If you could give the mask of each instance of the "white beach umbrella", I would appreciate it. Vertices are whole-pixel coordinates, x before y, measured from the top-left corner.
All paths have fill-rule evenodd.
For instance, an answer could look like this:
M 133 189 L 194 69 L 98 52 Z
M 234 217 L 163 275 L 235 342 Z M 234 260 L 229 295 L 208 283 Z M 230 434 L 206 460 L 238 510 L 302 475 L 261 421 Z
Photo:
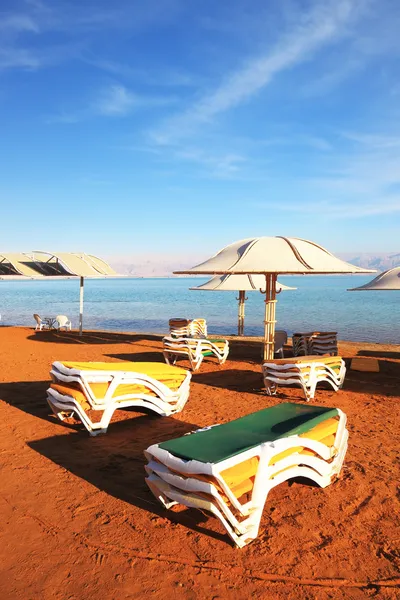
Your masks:
M 33 251 L 33 257 L 36 265 L 48 276 L 56 275 L 75 276 L 80 278 L 80 303 L 79 326 L 79 334 L 81 337 L 83 330 L 83 310 L 84 288 L 84 277 L 95 278 L 99 278 L 118 277 L 117 273 L 104 261 L 97 257 L 83 253 L 52 253 L 40 251 Z
M 40 251 L 35 251 L 31 253 L 10 253 L 0 254 L 0 279 L 9 280 L 38 279 L 67 279 L 80 277 L 80 304 L 79 327 L 79 336 L 83 331 L 83 313 L 84 277 L 97 278 L 117 277 L 118 275 L 106 262 L 97 257 L 83 253 L 52 253 Z
M 369 282 L 361 286 L 354 288 L 349 289 L 348 291 L 383 291 L 400 290 L 400 267 L 396 267 L 383 272 Z
M 189 288 L 190 290 L 201 291 L 239 291 L 238 306 L 238 336 L 244 336 L 244 325 L 245 311 L 246 291 L 259 291 L 265 294 L 265 278 L 263 275 L 239 274 L 224 274 L 226 275 L 216 276 L 199 286 Z M 277 294 L 284 290 L 295 290 L 296 288 L 287 286 L 276 281 L 276 292 Z
M 227 246 L 208 260 L 190 269 L 174 272 L 178 274 L 210 274 L 219 275 L 231 273 L 236 274 L 259 274 L 265 276 L 265 300 L 264 359 L 273 359 L 274 353 L 276 292 L 276 283 L 278 274 L 336 274 L 369 273 L 375 271 L 367 269 L 363 269 L 339 259 L 322 247 L 313 242 L 297 238 L 288 238 L 280 237 L 259 237 L 240 240 Z

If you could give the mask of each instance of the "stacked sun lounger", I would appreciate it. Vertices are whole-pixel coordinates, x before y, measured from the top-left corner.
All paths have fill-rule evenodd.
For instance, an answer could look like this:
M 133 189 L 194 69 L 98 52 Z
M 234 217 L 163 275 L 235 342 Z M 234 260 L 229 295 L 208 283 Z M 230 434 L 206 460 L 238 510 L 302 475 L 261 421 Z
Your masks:
M 294 333 L 292 336 L 293 356 L 305 356 L 309 354 L 308 349 L 308 339 L 313 334 L 309 333 L 305 334 Z
M 263 510 L 269 491 L 278 484 L 295 477 L 305 477 L 315 482 L 321 487 L 325 487 L 339 476 L 347 447 L 346 415 L 340 410 L 335 408 L 283 403 L 224 424 L 207 428 L 179 438 L 153 445 L 145 451 L 147 476 L 146 481 L 153 494 L 167 509 L 177 504 L 210 512 L 220 520 L 234 542 L 241 548 L 257 537 Z
M 262 365 L 265 386 L 268 394 L 271 395 L 275 394 L 279 386 L 294 385 L 302 388 L 307 401 L 314 398 L 317 385 L 322 382 L 326 382 L 336 391 L 342 387 L 346 371 L 345 363 L 341 357 L 337 356 L 301 356 L 293 358 L 287 358 L 268 361 Z
M 309 354 L 314 355 L 323 355 L 328 354 L 335 357 L 338 353 L 337 332 L 314 332 L 309 341 Z
M 184 337 L 207 337 L 207 327 L 206 320 L 201 318 L 195 319 L 190 319 L 174 318 L 169 320 L 170 336 L 179 338 Z
M 61 421 L 67 416 L 77 416 L 91 435 L 105 433 L 115 410 L 119 408 L 135 407 L 148 409 L 163 416 L 167 416 L 181 411 L 188 399 L 191 373 L 184 369 L 160 363 L 123 362 L 119 363 L 101 362 L 54 362 L 50 373 L 53 382 L 47 392 L 47 402 L 54 413 Z M 92 411 L 102 411 L 100 420 L 92 420 L 99 414 Z
M 334 356 L 338 354 L 337 332 L 325 332 L 313 331 L 315 332 L 299 333 L 294 333 L 292 337 L 293 351 L 294 356 L 309 355 L 329 355 Z
M 218 360 L 219 364 L 223 364 L 226 360 L 229 353 L 229 342 L 224 339 L 213 339 L 190 337 L 184 337 L 176 338 L 171 336 L 163 337 L 163 353 L 165 360 L 168 364 L 175 364 L 176 360 L 180 358 L 185 358 L 189 360 L 193 371 L 197 371 L 205 357 L 214 357 Z

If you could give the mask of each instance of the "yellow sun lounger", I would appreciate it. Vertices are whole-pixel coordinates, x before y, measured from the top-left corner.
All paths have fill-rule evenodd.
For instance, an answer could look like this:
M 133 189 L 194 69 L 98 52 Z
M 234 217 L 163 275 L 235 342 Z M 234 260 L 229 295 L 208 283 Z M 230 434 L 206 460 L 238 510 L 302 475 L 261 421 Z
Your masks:
M 166 508 L 179 504 L 212 513 L 220 520 L 235 543 L 241 548 L 257 537 L 263 510 L 269 491 L 278 484 L 295 477 L 305 477 L 315 482 L 321 487 L 325 487 L 339 476 L 347 447 L 348 433 L 346 429 L 346 416 L 340 409 L 285 403 L 257 412 L 219 426 L 213 426 L 176 439 L 151 446 L 144 452 L 148 462 L 146 466 L 147 477 L 146 481 L 152 492 Z
M 149 409 L 163 416 L 167 416 L 181 411 L 188 399 L 191 375 L 187 370 L 162 363 L 123 362 L 119 363 L 101 362 L 54 362 L 50 373 L 53 382 L 47 392 L 47 402 L 60 421 L 74 413 L 82 422 L 91 435 L 105 433 L 115 410 L 119 408 L 140 407 Z M 92 420 L 90 411 L 102 411 L 101 419 L 97 421 Z
M 187 358 L 190 362 L 192 370 L 197 372 L 205 356 L 213 357 L 217 358 L 219 364 L 224 364 L 229 353 L 229 342 L 224 339 L 212 339 L 184 337 L 180 338 L 168 337 L 163 337 L 163 354 L 167 364 L 174 364 L 178 358 Z
M 322 382 L 326 382 L 336 391 L 342 387 L 346 371 L 345 363 L 341 357 L 337 356 L 298 356 L 300 357 L 272 360 L 264 363 L 262 367 L 265 386 L 268 394 L 275 395 L 278 386 L 293 385 L 298 386 L 302 388 L 307 401 L 314 398 L 317 384 Z
M 175 337 L 202 337 L 207 338 L 207 329 L 206 320 L 201 318 L 195 319 L 174 318 L 169 320 L 170 336 Z

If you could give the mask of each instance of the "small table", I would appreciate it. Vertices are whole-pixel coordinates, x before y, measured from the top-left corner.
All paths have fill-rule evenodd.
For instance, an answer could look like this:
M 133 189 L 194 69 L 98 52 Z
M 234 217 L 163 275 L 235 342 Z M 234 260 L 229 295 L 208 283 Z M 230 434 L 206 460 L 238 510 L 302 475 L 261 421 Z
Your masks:
M 57 321 L 56 317 L 43 317 L 42 321 L 44 322 L 48 329 L 53 329 L 57 328 L 55 326 L 57 322 Z

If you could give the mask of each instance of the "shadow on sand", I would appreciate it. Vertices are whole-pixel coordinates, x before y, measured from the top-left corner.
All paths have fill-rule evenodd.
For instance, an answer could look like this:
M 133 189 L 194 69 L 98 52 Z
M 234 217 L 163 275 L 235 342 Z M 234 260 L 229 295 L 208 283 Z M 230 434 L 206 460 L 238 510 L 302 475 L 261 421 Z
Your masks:
M 153 444 L 176 437 L 198 428 L 197 425 L 177 420 L 172 417 L 158 417 L 138 416 L 134 419 L 111 423 L 108 434 L 91 437 L 85 432 L 81 434 L 59 435 L 36 441 L 29 442 L 28 446 L 48 459 L 114 497 L 160 517 L 167 518 L 172 522 L 180 524 L 199 533 L 205 533 L 209 536 L 226 541 L 226 536 L 199 524 L 208 521 L 209 517 L 194 509 L 187 509 L 180 512 L 168 511 L 154 498 L 145 481 L 145 467 L 146 461 L 143 451 Z
M 51 412 L 46 401 L 46 391 L 49 386 L 49 381 L 20 381 L 22 382 L 4 383 L 0 383 L 0 399 L 12 406 L 41 419 L 54 422 L 54 418 L 50 416 Z
M 118 359 L 122 361 L 133 362 L 154 362 L 165 363 L 163 355 L 161 349 L 154 349 L 154 351 L 142 352 L 128 353 L 106 354 L 106 357 L 114 358 Z M 183 364 L 182 367 L 187 368 Z
M 45 342 L 69 344 L 88 344 L 92 345 L 115 344 L 129 344 L 142 341 L 161 341 L 163 336 L 155 334 L 137 334 L 105 332 L 100 331 L 84 332 L 80 337 L 78 331 L 66 331 L 50 330 L 34 331 L 27 339 L 41 342 Z
M 388 396 L 399 396 L 400 382 L 400 363 L 387 360 L 378 360 L 379 368 L 379 372 L 357 371 L 351 369 L 351 359 L 345 359 L 347 370 L 344 384 L 344 388 L 355 393 L 374 394 L 380 394 Z M 366 354 L 357 353 L 365 357 Z M 375 358 L 375 353 L 372 354 Z
M 400 360 L 400 348 L 398 352 L 391 351 L 377 350 L 366 350 L 360 349 L 357 353 L 358 356 L 370 357 L 395 359 Z
M 264 389 L 261 367 L 259 371 L 255 371 L 242 369 L 238 370 L 232 369 L 224 369 L 222 365 L 218 371 L 206 372 L 199 372 L 193 373 L 192 378 L 193 382 L 217 388 L 233 390 L 234 391 L 252 393 L 263 393 Z

